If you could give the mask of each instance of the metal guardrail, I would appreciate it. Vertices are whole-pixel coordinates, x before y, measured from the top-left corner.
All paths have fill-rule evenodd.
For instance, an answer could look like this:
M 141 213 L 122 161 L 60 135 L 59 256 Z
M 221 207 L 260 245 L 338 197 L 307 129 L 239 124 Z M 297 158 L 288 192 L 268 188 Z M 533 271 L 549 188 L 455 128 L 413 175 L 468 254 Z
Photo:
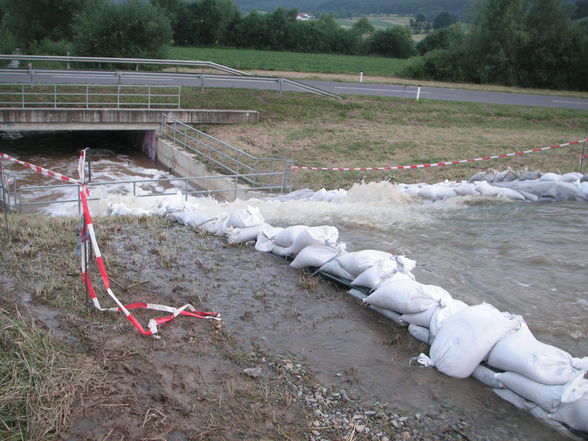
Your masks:
M 243 183 L 257 189 L 261 188 L 279 190 L 280 192 L 291 191 L 292 185 L 292 177 L 291 168 L 293 164 L 292 160 L 280 158 L 259 158 L 215 138 L 168 115 L 162 114 L 162 124 L 161 137 L 168 140 L 190 152 L 194 153 L 198 159 L 212 166 L 221 172 L 240 176 Z M 258 179 L 267 173 L 274 178 L 270 181 Z
M 243 187 L 238 184 L 244 177 L 249 179 L 263 177 L 282 176 L 282 172 L 267 172 L 265 173 L 222 175 L 191 177 L 157 178 L 151 179 L 93 182 L 87 184 L 91 194 L 93 189 L 100 187 L 115 187 L 123 195 L 130 195 L 139 198 L 162 196 L 175 196 L 180 190 L 186 201 L 189 196 L 210 196 L 226 194 L 236 198 L 238 194 L 251 192 L 272 191 L 276 189 L 274 185 L 251 187 Z M 79 185 L 67 184 L 36 186 L 24 186 L 18 187 L 16 180 L 12 180 L 9 187 L 4 189 L 0 181 L 0 192 L 5 208 L 21 212 L 28 207 L 43 206 L 67 203 L 76 203 L 78 207 L 78 212 L 81 213 L 81 202 L 79 194 Z M 203 189 L 198 183 L 209 180 L 223 180 L 228 181 L 232 184 L 232 188 L 218 189 Z M 76 198 L 62 199 L 58 198 L 63 194 L 62 189 L 71 189 L 76 188 Z M 162 187 L 162 191 L 153 191 L 147 194 L 145 187 L 153 188 L 154 184 Z M 44 195 L 43 200 L 31 200 L 37 191 L 42 191 Z M 56 196 L 53 200 L 48 193 L 54 192 Z M 101 198 L 93 197 L 88 200 L 98 200 Z M 168 188 L 163 188 L 163 184 L 167 184 Z
M 203 61 L 160 59 L 126 58 L 92 57 L 60 56 L 22 55 L 14 55 L 0 54 L 0 60 L 21 61 L 34 61 L 57 62 L 67 63 L 67 69 L 69 69 L 69 63 L 73 63 L 77 62 L 84 63 L 134 64 L 138 67 L 140 65 L 162 65 L 192 67 L 204 67 L 218 70 L 226 73 L 230 75 L 198 74 L 194 75 L 200 79 L 201 88 L 204 89 L 205 77 L 218 78 L 265 82 L 273 83 L 277 83 L 279 88 L 280 93 L 282 93 L 285 85 L 289 85 L 296 89 L 307 92 L 340 99 L 341 97 L 333 93 L 324 90 L 301 82 L 283 78 L 253 76 L 241 71 L 226 66 L 211 62 Z M 35 71 L 30 63 L 28 70 L 30 83 L 34 83 L 34 75 Z M 123 72 L 116 72 L 119 81 Z M 19 69 L 9 69 L 13 72 Z M 35 72 L 43 72 L 43 70 L 38 70 Z
M 44 107 L 59 108 L 68 107 L 99 108 L 146 108 L 150 109 L 173 108 L 179 109 L 181 105 L 181 86 L 138 86 L 116 85 L 55 84 L 51 85 L 6 83 L 0 83 L 0 106 L 18 108 Z
M 0 59 L 12 61 L 42 61 L 53 62 L 76 63 L 96 63 L 115 64 L 140 65 L 161 65 L 178 66 L 201 67 L 205 67 L 214 69 L 237 75 L 247 75 L 246 73 L 229 67 L 212 62 L 207 61 L 185 60 L 163 59 L 131 58 L 97 57 L 63 56 L 27 55 L 0 54 Z

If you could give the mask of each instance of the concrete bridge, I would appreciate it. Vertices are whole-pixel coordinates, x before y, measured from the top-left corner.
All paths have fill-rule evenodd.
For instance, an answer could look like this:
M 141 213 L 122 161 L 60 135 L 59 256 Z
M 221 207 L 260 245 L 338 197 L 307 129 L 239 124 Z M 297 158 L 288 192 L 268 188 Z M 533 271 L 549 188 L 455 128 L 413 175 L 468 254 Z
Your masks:
M 0 131 L 44 131 L 79 130 L 159 131 L 162 120 L 162 114 L 168 115 L 187 124 L 238 124 L 259 122 L 259 112 L 250 110 L 208 110 L 200 109 L 190 110 L 168 109 L 110 109 L 106 108 L 98 109 L 74 108 L 5 108 L 0 110 Z

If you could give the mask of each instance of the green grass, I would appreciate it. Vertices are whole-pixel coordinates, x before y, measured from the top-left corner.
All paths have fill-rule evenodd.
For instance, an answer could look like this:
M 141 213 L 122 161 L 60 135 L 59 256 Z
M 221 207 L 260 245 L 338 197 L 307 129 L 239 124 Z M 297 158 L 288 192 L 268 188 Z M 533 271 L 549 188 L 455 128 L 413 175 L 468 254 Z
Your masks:
M 322 54 L 234 49 L 173 47 L 170 51 L 169 58 L 184 60 L 201 60 L 210 61 L 241 70 L 261 70 L 284 71 L 318 73 L 330 73 L 355 74 L 362 72 L 367 75 L 390 76 L 397 76 L 406 65 L 407 60 L 373 56 L 355 56 L 332 54 Z

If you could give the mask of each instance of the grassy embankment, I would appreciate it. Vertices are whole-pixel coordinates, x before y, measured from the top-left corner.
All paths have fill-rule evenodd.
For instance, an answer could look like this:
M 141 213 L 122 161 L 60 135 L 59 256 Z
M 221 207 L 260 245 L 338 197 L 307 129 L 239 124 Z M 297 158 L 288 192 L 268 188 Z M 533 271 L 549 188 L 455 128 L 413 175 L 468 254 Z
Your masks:
M 588 111 L 561 109 L 428 101 L 424 100 L 359 97 L 350 97 L 340 100 L 293 93 L 280 95 L 274 92 L 208 89 L 203 93 L 198 89 L 184 89 L 182 102 L 185 107 L 259 110 L 261 117 L 260 123 L 252 125 L 206 127 L 209 133 L 256 156 L 293 158 L 295 165 L 327 167 L 362 167 L 406 165 L 456 160 L 507 153 L 571 141 L 582 138 L 588 125 Z M 581 145 L 509 158 L 425 169 L 385 172 L 342 172 L 296 171 L 294 175 L 294 187 L 331 188 L 347 187 L 362 177 L 371 180 L 390 178 L 398 182 L 411 183 L 425 181 L 431 183 L 446 179 L 459 180 L 467 178 L 476 172 L 490 168 L 502 170 L 507 168 L 565 172 L 578 170 Z

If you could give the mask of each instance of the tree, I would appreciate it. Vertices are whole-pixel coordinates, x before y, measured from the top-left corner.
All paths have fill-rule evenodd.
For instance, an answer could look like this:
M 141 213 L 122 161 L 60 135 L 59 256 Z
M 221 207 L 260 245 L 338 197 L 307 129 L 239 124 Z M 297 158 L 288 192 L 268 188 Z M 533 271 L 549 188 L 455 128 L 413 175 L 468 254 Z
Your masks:
M 575 9 L 573 13 L 572 17 L 574 20 L 578 20 L 588 16 L 588 0 L 576 0 Z
M 370 46 L 370 52 L 376 54 L 390 57 L 401 58 L 408 58 L 418 54 L 410 32 L 406 27 L 396 26 L 390 29 L 375 32 L 372 38 Z
M 75 15 L 80 12 L 89 4 L 89 0 L 28 0 L 24 1 L 6 0 L 0 0 L 1 7 L 4 12 L 3 25 L 15 38 L 18 45 L 25 49 L 35 42 L 44 39 L 55 41 L 72 39 L 72 25 Z
M 98 2 L 83 12 L 77 17 L 73 27 L 74 31 L 74 53 L 81 56 L 134 57 L 145 58 L 164 58 L 172 36 L 172 31 L 168 18 L 157 8 L 149 4 L 144 4 L 139 0 L 127 0 L 129 1 L 116 4 L 109 2 Z
M 362 39 L 371 37 L 375 31 L 374 26 L 370 22 L 367 17 L 364 16 L 359 20 L 353 24 L 351 30 L 354 35 Z
M 474 35 L 472 56 L 476 57 L 480 67 L 479 72 L 481 81 L 499 83 L 507 85 L 513 85 L 518 84 L 520 77 L 520 69 L 519 62 L 521 55 L 521 51 L 526 41 L 525 16 L 526 8 L 526 0 L 486 0 L 482 7 L 477 22 L 478 28 Z
M 582 40 L 585 40 L 579 29 L 573 26 L 566 12 L 562 8 L 559 0 L 534 0 L 526 19 L 528 39 L 521 53 L 521 59 L 522 81 L 524 85 L 535 87 L 559 89 L 573 87 L 570 80 L 573 74 L 582 65 L 582 59 L 588 55 L 583 48 Z
M 445 28 L 450 26 L 458 21 L 457 16 L 454 15 L 448 12 L 444 11 L 444 12 L 439 13 L 436 17 L 433 22 L 433 29 L 437 30 L 440 29 Z
M 426 36 L 426 38 L 419 42 L 416 47 L 421 55 L 433 50 L 446 49 L 462 45 L 466 39 L 466 35 L 462 28 L 459 24 L 455 24 L 448 27 L 436 30 Z

